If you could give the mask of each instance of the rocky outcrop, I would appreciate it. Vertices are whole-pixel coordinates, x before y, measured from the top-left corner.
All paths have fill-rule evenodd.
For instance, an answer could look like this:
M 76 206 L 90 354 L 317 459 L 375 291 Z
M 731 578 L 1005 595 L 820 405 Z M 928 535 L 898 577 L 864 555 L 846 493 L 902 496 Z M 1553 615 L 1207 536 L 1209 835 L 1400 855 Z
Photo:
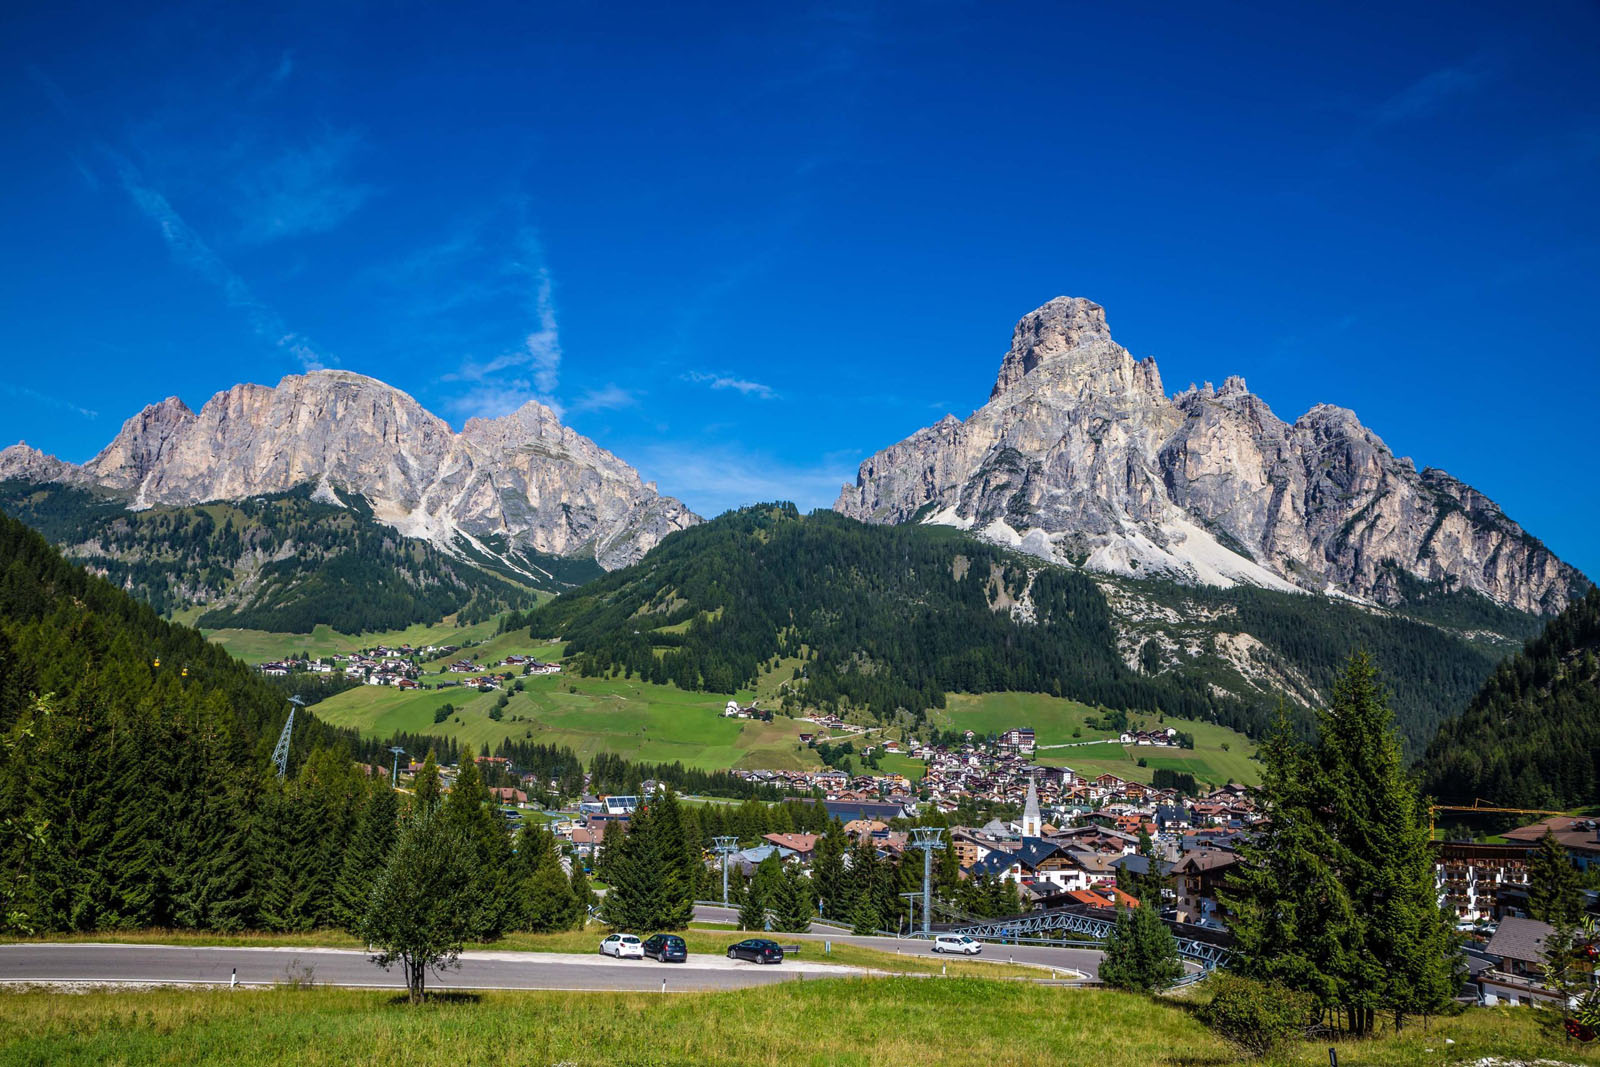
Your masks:
M 988 403 L 963 422 L 950 416 L 864 461 L 854 486 L 845 486 L 834 509 L 867 522 L 946 522 L 1060 561 L 1112 573 L 1158 575 L 1225 586 L 1241 580 L 1268 587 L 1338 593 L 1392 605 L 1418 585 L 1477 591 L 1508 607 L 1537 614 L 1559 611 L 1585 580 L 1476 491 L 1438 470 L 1416 471 L 1346 409 L 1320 404 L 1292 424 L 1282 421 L 1237 377 L 1167 397 L 1153 359 L 1137 360 L 1112 340 L 1102 307 L 1084 299 L 1057 298 L 1019 321 Z
M 35 482 L 50 482 L 69 480 L 78 469 L 21 441 L 0 451 L 0 481 L 12 479 Z
M 14 467 L 32 480 L 85 482 L 126 494 L 133 508 L 251 497 L 314 483 L 320 497 L 337 502 L 336 490 L 365 498 L 378 519 L 411 536 L 424 538 L 454 552 L 462 539 L 477 550 L 507 556 L 522 548 L 557 556 L 592 556 L 608 570 L 632 563 L 668 533 L 700 521 L 681 502 L 661 495 L 620 459 L 560 423 L 551 410 L 534 401 L 504 418 L 470 420 L 459 435 L 405 393 L 372 378 L 343 371 L 318 371 L 284 378 L 276 388 L 244 383 L 213 396 L 197 414 L 172 397 L 129 418 L 114 441 L 80 468 L 46 457 L 0 452 L 1 472 Z

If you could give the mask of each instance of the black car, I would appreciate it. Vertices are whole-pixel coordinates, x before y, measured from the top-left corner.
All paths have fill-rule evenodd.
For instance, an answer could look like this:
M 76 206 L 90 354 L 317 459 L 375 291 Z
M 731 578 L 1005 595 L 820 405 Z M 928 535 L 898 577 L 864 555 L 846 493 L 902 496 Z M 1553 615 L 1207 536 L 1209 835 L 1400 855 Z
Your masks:
M 677 935 L 665 934 L 656 934 L 645 940 L 643 947 L 644 955 L 660 962 L 687 962 L 687 949 L 684 940 Z
M 730 959 L 744 959 L 759 963 L 779 964 L 783 961 L 784 955 L 782 947 L 771 940 L 752 938 L 728 947 L 727 954 Z

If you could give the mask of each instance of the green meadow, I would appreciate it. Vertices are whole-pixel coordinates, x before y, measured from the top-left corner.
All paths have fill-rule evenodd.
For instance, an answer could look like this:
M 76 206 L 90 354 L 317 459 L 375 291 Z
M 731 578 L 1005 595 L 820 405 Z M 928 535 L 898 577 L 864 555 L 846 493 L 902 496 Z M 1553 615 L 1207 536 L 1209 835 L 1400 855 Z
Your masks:
M 1262 1061 L 1245 1058 L 1205 1028 L 1185 1001 L 991 979 L 899 977 L 790 981 L 737 991 L 664 995 L 647 993 L 493 992 L 449 994 L 413 1007 L 391 992 L 312 987 L 243 991 L 166 989 L 72 995 L 35 990 L 0 993 L 0 1064 L 139 1065 L 194 1063 L 284 1067 L 411 1067 L 415 1065 L 756 1065 L 1015 1065 L 1049 1063 L 1080 1067 L 1213 1067 L 1254 1062 L 1283 1065 L 1327 1064 L 1334 1044 L 1340 1063 L 1376 1067 L 1542 1062 L 1600 1064 L 1600 1049 L 1563 1042 L 1528 1009 L 1473 1009 L 1358 1042 L 1301 1041 Z
M 418 647 L 430 644 L 457 644 L 494 638 L 498 625 L 498 617 L 469 625 L 457 626 L 452 618 L 433 624 L 417 624 L 401 630 L 359 634 L 343 634 L 321 623 L 309 634 L 280 633 L 256 630 L 226 629 L 206 631 L 208 639 L 224 647 L 235 656 L 250 663 L 280 659 L 303 652 L 315 658 L 350 652 L 383 644 L 392 646 L 407 644 Z M 528 644 L 525 635 L 521 644 Z
M 707 770 L 738 768 L 794 769 L 820 766 L 815 754 L 800 747 L 797 735 L 806 725 L 779 716 L 773 723 L 723 718 L 720 714 L 728 699 L 726 695 L 685 692 L 674 687 L 627 680 L 557 675 L 521 678 L 525 691 L 512 694 L 499 722 L 488 717 L 501 693 L 480 693 L 463 688 L 406 692 L 387 687 L 365 686 L 343 692 L 314 706 L 317 716 L 332 725 L 355 728 L 366 736 L 387 737 L 398 731 L 448 735 L 481 747 L 508 738 L 569 747 L 586 759 L 602 751 L 649 762 L 677 762 Z M 448 702 L 456 711 L 436 725 L 435 711 Z M 428 674 L 427 684 L 463 676 Z
M 1260 781 L 1260 764 L 1253 759 L 1255 745 L 1249 738 L 1231 729 L 1213 724 L 1169 716 L 1160 722 L 1149 716 L 1131 716 L 1130 727 L 1170 727 L 1194 735 L 1196 746 L 1193 750 L 1083 743 L 1116 738 L 1115 732 L 1088 726 L 1086 721 L 1100 717 L 1093 707 L 1074 701 L 1042 694 L 1012 693 L 950 694 L 945 709 L 935 713 L 935 721 L 944 728 L 971 729 L 981 737 L 1015 727 L 1033 727 L 1040 746 L 1071 745 L 1080 747 L 1041 748 L 1036 755 L 1036 763 L 1068 767 L 1089 777 L 1108 772 L 1129 780 L 1150 783 L 1157 769 L 1165 768 L 1193 774 L 1198 782 L 1222 785 L 1230 781 L 1253 785 Z

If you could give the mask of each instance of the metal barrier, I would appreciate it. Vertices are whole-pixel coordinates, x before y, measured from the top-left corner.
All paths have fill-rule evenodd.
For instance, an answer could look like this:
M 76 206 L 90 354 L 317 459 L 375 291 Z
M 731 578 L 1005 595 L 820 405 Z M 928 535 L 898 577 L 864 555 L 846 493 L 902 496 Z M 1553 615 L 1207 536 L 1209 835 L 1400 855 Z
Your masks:
M 997 919 L 991 919 L 963 924 L 949 924 L 935 933 L 963 934 L 985 941 L 1066 945 L 1070 934 L 1083 935 L 1079 944 L 1103 945 L 1115 927 L 1115 921 L 1064 909 L 1052 909 Z M 1207 970 L 1226 965 L 1230 955 L 1225 947 L 1174 932 L 1179 956 L 1200 964 Z

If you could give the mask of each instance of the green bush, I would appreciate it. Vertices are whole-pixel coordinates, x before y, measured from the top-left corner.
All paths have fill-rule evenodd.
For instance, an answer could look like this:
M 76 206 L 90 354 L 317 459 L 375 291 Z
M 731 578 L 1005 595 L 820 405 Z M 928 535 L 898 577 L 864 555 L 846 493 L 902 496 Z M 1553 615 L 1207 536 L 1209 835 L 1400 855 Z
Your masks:
M 1308 995 L 1279 986 L 1231 974 L 1218 974 L 1208 980 L 1215 994 L 1199 1013 L 1201 1020 L 1221 1037 L 1247 1054 L 1264 1057 L 1279 1042 L 1290 1035 L 1303 1030 L 1311 1016 L 1312 1000 Z

